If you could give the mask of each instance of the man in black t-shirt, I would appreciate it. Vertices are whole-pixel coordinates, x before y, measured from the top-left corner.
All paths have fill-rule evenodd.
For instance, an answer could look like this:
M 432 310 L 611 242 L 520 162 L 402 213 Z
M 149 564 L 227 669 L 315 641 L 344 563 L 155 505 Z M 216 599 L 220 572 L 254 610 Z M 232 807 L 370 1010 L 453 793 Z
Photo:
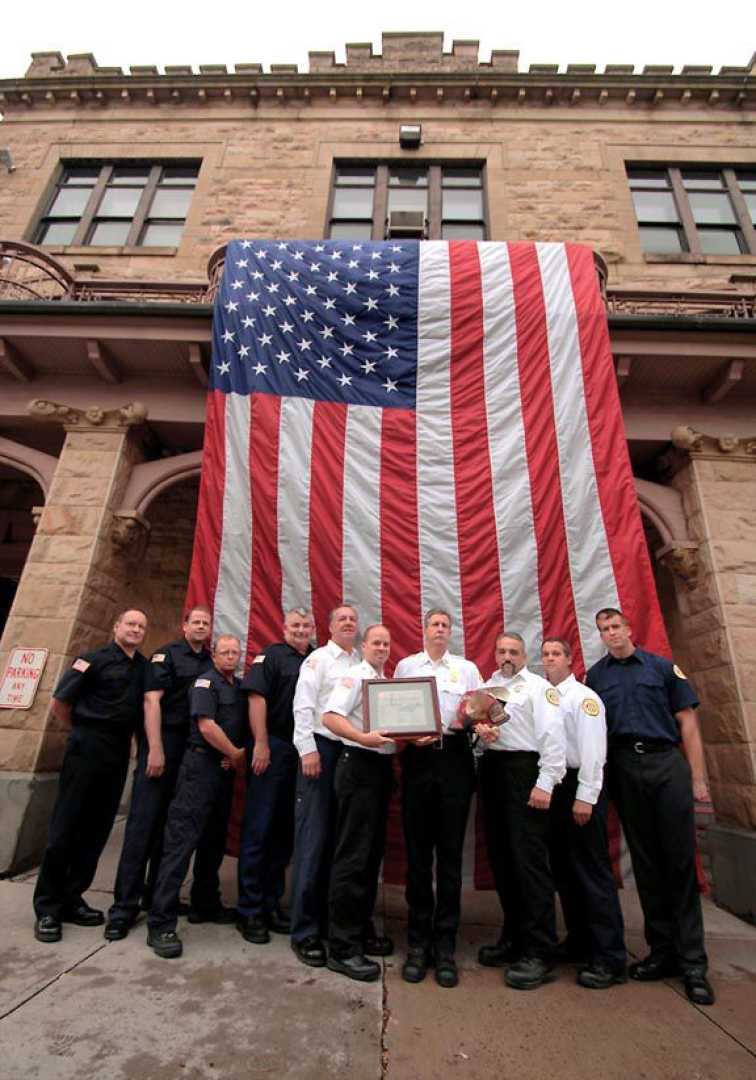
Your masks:
M 175 796 L 169 808 L 164 837 L 163 852 L 148 919 L 147 943 L 162 959 L 181 956 L 183 945 L 176 933 L 180 889 L 188 870 L 192 855 L 202 839 L 208 875 L 213 874 L 214 896 L 206 896 L 204 902 L 210 910 L 221 906 L 217 875 L 225 852 L 226 833 L 232 798 L 234 773 L 245 771 L 249 730 L 244 698 L 235 671 L 240 659 L 240 646 L 237 637 L 222 634 L 217 640 L 213 652 L 213 666 L 194 681 L 190 694 L 190 731 L 187 749 L 181 765 Z
M 298 754 L 293 744 L 293 700 L 301 665 L 310 652 L 314 621 L 311 612 L 298 608 L 285 612 L 282 642 L 268 646 L 253 662 L 242 683 L 242 689 L 249 692 L 249 717 L 254 739 L 254 749 L 248 783 L 239 854 L 238 928 L 246 940 L 260 945 L 270 941 L 269 930 L 289 934 L 289 919 L 279 907 L 285 884 L 285 872 L 293 849 L 294 807 Z
M 149 908 L 161 856 L 163 835 L 168 808 L 175 791 L 179 768 L 185 752 L 190 726 L 188 692 L 196 677 L 212 666 L 212 657 L 207 645 L 211 630 L 211 613 L 207 607 L 197 606 L 187 612 L 182 628 L 184 634 L 180 639 L 162 646 L 153 654 L 147 667 L 144 704 L 145 722 L 140 738 L 130 807 L 114 889 L 114 902 L 109 911 L 104 935 L 107 940 L 118 940 L 126 937 L 139 912 L 140 899 L 144 908 Z M 219 922 L 228 910 L 204 912 L 195 904 L 189 916 L 191 921 L 204 921 L 205 916 Z M 193 892 L 201 901 L 202 861 L 195 859 L 194 879 L 197 887 Z M 226 918 L 234 918 L 230 911 Z
M 116 816 L 127 773 L 132 735 L 141 723 L 146 660 L 138 650 L 147 630 L 147 616 L 139 609 L 122 611 L 113 627 L 114 641 L 105 647 L 79 655 L 54 689 L 52 707 L 54 716 L 63 726 L 72 728 L 60 773 L 57 799 L 50 822 L 47 847 L 42 860 L 34 894 L 35 937 L 42 942 L 57 942 L 62 936 L 62 921 L 89 927 L 102 924 L 103 913 L 88 906 L 82 896 L 90 886 Z

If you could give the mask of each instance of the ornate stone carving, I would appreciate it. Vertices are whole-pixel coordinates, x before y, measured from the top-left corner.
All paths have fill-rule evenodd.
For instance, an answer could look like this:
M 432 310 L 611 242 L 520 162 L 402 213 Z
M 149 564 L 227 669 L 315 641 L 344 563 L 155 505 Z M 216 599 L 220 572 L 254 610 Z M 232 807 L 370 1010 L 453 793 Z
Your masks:
M 36 530 L 39 525 L 40 520 L 45 506 L 32 506 L 31 509 L 31 513 L 35 530 Z
M 670 437 L 674 450 L 669 451 L 660 458 L 660 465 L 669 467 L 666 457 L 670 455 L 679 457 L 680 451 L 695 458 L 717 459 L 725 455 L 730 458 L 745 459 L 756 457 L 756 438 L 743 438 L 730 434 L 713 436 L 699 432 L 686 425 L 680 425 L 672 430 Z
M 147 407 L 140 402 L 131 402 L 115 409 L 105 409 L 96 404 L 83 409 L 42 399 L 34 399 L 26 406 L 29 415 L 38 419 L 59 422 L 67 429 L 82 430 L 88 429 L 107 430 L 120 430 L 142 424 L 146 421 L 148 414 Z
M 127 511 L 121 510 L 114 513 L 110 536 L 113 546 L 122 553 L 137 559 L 141 559 L 146 551 L 151 525 L 138 511 Z
M 655 557 L 671 572 L 681 581 L 687 590 L 692 590 L 697 585 L 699 571 L 698 544 L 692 541 L 674 541 L 658 549 L 655 553 Z

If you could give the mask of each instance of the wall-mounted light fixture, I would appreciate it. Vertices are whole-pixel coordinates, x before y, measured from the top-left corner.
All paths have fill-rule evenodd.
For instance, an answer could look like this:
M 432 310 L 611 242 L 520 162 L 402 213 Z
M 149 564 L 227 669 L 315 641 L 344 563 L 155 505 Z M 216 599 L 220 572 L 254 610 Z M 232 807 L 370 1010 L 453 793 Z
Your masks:
M 403 149 L 418 149 L 422 141 L 422 125 L 418 123 L 416 124 L 404 124 L 400 125 L 399 137 L 400 147 Z

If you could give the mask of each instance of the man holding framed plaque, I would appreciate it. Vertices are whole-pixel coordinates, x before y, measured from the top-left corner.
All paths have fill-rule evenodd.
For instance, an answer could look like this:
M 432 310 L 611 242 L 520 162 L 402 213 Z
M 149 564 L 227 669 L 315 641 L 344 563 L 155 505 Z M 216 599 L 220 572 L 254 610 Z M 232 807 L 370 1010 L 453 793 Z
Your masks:
M 424 619 L 424 650 L 398 662 L 395 679 L 424 676 L 436 679 L 442 723 L 442 740 L 429 736 L 409 745 L 402 756 L 402 813 L 407 856 L 408 954 L 402 972 L 405 982 L 422 982 L 432 958 L 435 963 L 436 982 L 449 989 L 459 982 L 454 956 L 460 916 L 463 844 L 475 777 L 471 745 L 467 732 L 457 729 L 457 710 L 464 694 L 481 686 L 481 677 L 475 664 L 448 651 L 451 629 L 451 615 L 438 607 L 427 612 Z M 436 888 L 434 897 L 433 880 L 434 854 L 436 862 Z
M 365 690 L 384 678 L 383 669 L 390 653 L 390 634 L 385 626 L 376 623 L 365 630 L 362 642 L 363 660 L 342 676 L 328 701 L 322 719 L 323 725 L 343 742 L 343 748 L 335 769 L 334 788 L 337 800 L 335 843 L 329 891 L 329 945 L 328 968 L 358 981 L 372 981 L 379 978 L 380 965 L 366 957 L 366 941 L 375 937 L 372 918 L 376 898 L 378 877 L 384 851 L 388 809 L 393 777 L 391 756 L 397 751 L 396 743 L 377 730 L 369 730 L 363 716 Z

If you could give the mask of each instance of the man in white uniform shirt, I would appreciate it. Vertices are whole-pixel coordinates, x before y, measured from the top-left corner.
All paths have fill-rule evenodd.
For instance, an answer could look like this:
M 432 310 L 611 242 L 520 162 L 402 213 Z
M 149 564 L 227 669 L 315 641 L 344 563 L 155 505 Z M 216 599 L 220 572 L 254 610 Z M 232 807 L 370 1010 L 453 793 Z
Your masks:
M 362 642 L 363 661 L 340 679 L 329 699 L 322 719 L 325 726 L 343 741 L 343 748 L 336 768 L 334 785 L 337 801 L 335 844 L 329 892 L 329 968 L 356 980 L 373 981 L 381 975 L 380 965 L 365 956 L 365 940 L 375 937 L 372 918 L 377 892 L 378 876 L 384 852 L 388 809 L 393 777 L 392 758 L 397 745 L 379 732 L 363 732 L 363 679 L 383 679 L 383 669 L 390 653 L 390 634 L 385 626 L 376 623 L 365 630 Z
M 462 695 L 480 686 L 481 678 L 476 665 L 464 658 L 447 652 L 451 633 L 451 616 L 443 609 L 431 609 L 424 618 L 424 650 L 400 661 L 395 670 L 395 678 L 430 676 L 436 678 L 443 725 L 442 741 L 427 737 L 407 746 L 402 756 L 402 813 L 407 856 L 408 954 L 402 973 L 407 982 L 421 982 L 431 959 L 435 963 L 436 982 L 443 987 L 455 987 L 459 980 L 454 956 L 460 913 L 463 844 L 475 777 L 470 741 L 467 732 L 451 730 Z M 433 855 L 436 859 L 436 892 L 433 896 Z
M 361 659 L 355 645 L 358 628 L 358 614 L 351 605 L 343 604 L 332 610 L 329 620 L 330 639 L 327 644 L 311 653 L 301 667 L 293 702 L 294 724 L 293 742 L 301 760 L 296 786 L 295 833 L 292 863 L 292 890 L 290 912 L 292 948 L 302 962 L 311 966 L 324 966 L 327 960 L 323 939 L 327 934 L 327 894 L 333 843 L 335 804 L 332 782 L 343 743 L 322 724 L 322 715 L 332 692 L 340 678 Z
M 556 977 L 553 956 L 556 947 L 555 894 L 549 859 L 549 809 L 553 790 L 565 773 L 565 735 L 557 691 L 544 679 L 528 670 L 524 639 L 518 633 L 506 632 L 497 637 L 495 651 L 498 668 L 487 684 L 507 687 L 510 697 L 504 705 L 509 718 L 502 726 L 476 725 L 476 730 L 486 747 L 480 766 L 480 783 L 489 855 L 504 916 L 503 930 L 497 944 L 480 948 L 478 961 L 487 966 L 509 966 L 504 981 L 515 989 L 532 989 Z
M 576 981 L 585 988 L 604 989 L 627 980 L 623 917 L 612 872 L 607 841 L 607 801 L 603 786 L 607 742 L 605 708 L 599 696 L 575 678 L 571 671 L 571 648 L 563 638 L 545 638 L 541 650 L 542 662 L 547 678 L 559 694 L 566 736 L 566 775 L 554 793 L 551 806 L 551 862 L 568 933 L 561 949 L 568 959 L 584 960 Z

